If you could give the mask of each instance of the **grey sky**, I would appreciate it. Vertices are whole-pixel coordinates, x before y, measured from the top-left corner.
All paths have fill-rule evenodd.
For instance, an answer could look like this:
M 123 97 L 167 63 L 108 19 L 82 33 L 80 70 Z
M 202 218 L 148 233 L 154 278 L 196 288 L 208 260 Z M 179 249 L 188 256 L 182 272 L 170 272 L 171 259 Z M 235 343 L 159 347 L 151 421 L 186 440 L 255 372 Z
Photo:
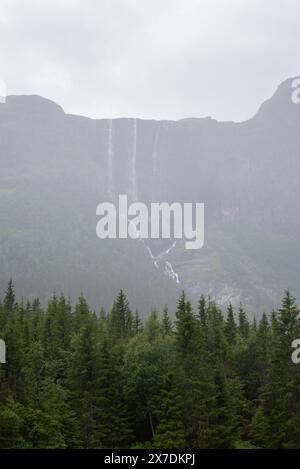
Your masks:
M 262 101 L 271 96 L 279 83 L 289 77 L 299 75 L 300 13 L 299 0 L 0 0 L 0 78 L 5 80 L 9 94 L 39 94 L 58 102 L 67 112 L 95 117 L 109 117 L 130 116 L 161 119 L 175 119 L 210 115 L 221 120 L 243 120 L 252 116 Z

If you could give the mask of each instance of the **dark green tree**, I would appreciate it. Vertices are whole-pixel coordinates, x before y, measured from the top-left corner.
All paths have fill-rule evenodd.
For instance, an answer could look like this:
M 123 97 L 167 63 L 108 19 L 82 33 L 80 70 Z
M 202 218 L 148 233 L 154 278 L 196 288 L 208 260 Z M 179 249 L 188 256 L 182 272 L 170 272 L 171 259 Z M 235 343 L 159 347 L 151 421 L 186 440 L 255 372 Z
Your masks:
M 227 318 L 225 326 L 225 335 L 229 344 L 232 345 L 235 343 L 236 339 L 237 330 L 237 326 L 235 322 L 233 308 L 230 302 L 228 309 L 227 310 Z

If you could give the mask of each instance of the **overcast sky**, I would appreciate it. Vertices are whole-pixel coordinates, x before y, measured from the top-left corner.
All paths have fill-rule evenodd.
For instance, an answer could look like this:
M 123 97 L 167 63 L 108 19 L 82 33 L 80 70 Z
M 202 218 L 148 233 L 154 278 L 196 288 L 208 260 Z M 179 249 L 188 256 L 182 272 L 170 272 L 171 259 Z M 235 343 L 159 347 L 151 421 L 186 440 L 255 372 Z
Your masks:
M 300 15 L 299 0 L 0 0 L 0 76 L 7 84 L 8 94 L 38 94 L 49 98 L 62 105 L 66 112 L 96 117 L 118 117 L 123 116 L 162 119 L 178 119 L 186 117 L 200 117 L 209 115 L 220 120 L 243 120 L 252 116 L 263 101 L 271 96 L 279 83 L 289 77 L 300 74 Z

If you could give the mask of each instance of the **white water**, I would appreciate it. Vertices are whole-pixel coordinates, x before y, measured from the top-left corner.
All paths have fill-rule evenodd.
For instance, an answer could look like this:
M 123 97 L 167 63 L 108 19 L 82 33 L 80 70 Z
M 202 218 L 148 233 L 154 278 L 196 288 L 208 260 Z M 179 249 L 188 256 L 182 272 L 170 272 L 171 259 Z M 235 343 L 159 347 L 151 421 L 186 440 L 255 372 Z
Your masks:
M 136 201 L 138 197 L 137 190 L 137 185 L 136 168 L 137 146 L 137 119 L 133 119 L 133 137 L 132 150 L 132 154 L 130 164 L 130 193 L 133 201 Z
M 168 276 L 174 280 L 176 280 L 177 285 L 178 284 L 180 283 L 179 280 L 178 274 L 174 271 L 172 266 L 170 262 L 166 261 L 165 266 L 165 272 Z
M 149 246 L 146 245 L 145 241 L 141 236 L 140 232 L 136 229 L 136 225 L 130 221 L 129 224 L 131 224 L 136 234 L 138 240 L 142 242 L 145 246 L 150 256 L 153 261 L 154 265 L 158 270 L 159 268 L 159 262 L 163 256 L 167 255 L 176 245 L 176 240 L 167 250 L 155 257 L 152 252 Z M 178 274 L 173 269 L 172 265 L 169 261 L 165 261 L 165 269 L 164 271 L 166 275 L 167 275 L 178 284 L 180 283 Z
M 137 240 L 142 242 L 146 248 L 154 264 L 157 269 L 159 268 L 158 263 L 155 256 L 153 256 L 152 252 L 149 246 L 146 245 L 145 241 L 141 236 L 140 232 L 137 229 L 135 224 L 131 221 L 129 221 L 129 225 L 133 227 L 131 228 L 134 230 L 136 237 Z
M 164 251 L 162 251 L 159 255 L 158 253 L 157 259 L 161 260 L 165 255 L 169 254 L 170 251 L 175 248 L 175 247 L 177 243 L 177 241 L 173 241 L 175 242 L 168 248 Z
M 108 154 L 107 161 L 107 191 L 110 198 L 113 198 L 113 161 L 114 157 L 113 138 L 113 121 L 111 118 L 108 122 L 108 141 L 107 156 Z
M 132 153 L 130 163 L 130 173 L 129 177 L 130 183 L 130 194 L 133 201 L 138 200 L 137 175 L 136 167 L 137 153 L 137 119 L 133 119 L 133 132 Z M 136 231 L 137 239 L 143 242 L 156 268 L 159 269 L 159 262 L 173 250 L 176 246 L 177 241 L 174 241 L 172 245 L 165 250 L 160 253 L 156 256 L 154 256 L 149 246 L 147 246 L 145 240 L 141 236 L 133 223 L 134 229 Z M 155 137 L 153 149 L 152 160 L 153 163 L 152 168 L 152 172 L 153 182 L 155 181 L 158 172 L 157 163 L 157 157 L 158 155 L 157 150 L 160 132 L 160 127 L 158 127 Z M 178 274 L 174 270 L 171 263 L 166 260 L 164 272 L 172 279 L 175 280 L 178 285 L 180 283 Z M 113 147 L 111 151 L 113 157 Z
M 147 249 L 150 255 L 150 256 L 153 261 L 156 268 L 158 268 L 158 263 L 156 259 L 153 255 L 151 249 L 150 250 L 149 246 L 146 246 Z
M 154 142 L 153 146 L 152 161 L 152 190 L 154 193 L 155 187 L 155 183 L 157 178 L 158 170 L 158 166 L 157 162 L 158 158 L 158 150 L 157 152 L 159 138 L 160 134 L 160 124 L 159 124 L 155 134 Z
M 157 269 L 159 268 L 159 263 L 162 259 L 165 256 L 169 254 L 171 250 L 175 248 L 177 242 L 175 241 L 170 247 L 156 256 L 154 256 L 149 246 L 146 246 L 147 249 L 152 260 L 153 260 L 154 264 Z M 165 274 L 169 276 L 171 279 L 175 280 L 178 285 L 180 283 L 178 274 L 173 270 L 172 264 L 168 261 L 166 261 L 164 270 Z

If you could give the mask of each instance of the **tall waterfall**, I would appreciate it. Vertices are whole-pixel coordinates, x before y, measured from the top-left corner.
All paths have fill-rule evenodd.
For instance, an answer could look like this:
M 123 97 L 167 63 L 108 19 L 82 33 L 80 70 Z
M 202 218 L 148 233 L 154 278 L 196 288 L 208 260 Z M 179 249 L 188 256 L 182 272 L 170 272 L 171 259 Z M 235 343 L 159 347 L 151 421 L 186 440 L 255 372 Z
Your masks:
M 108 123 L 108 143 L 107 154 L 108 158 L 107 159 L 107 191 L 110 198 L 113 198 L 113 161 L 114 157 L 113 138 L 113 120 L 109 118 Z
M 175 280 L 178 285 L 180 283 L 178 274 L 174 271 L 171 263 L 167 261 L 166 260 L 165 267 L 165 271 L 166 275 L 168 275 L 171 279 Z
M 153 261 L 156 268 L 159 269 L 162 263 L 164 263 L 164 273 L 168 276 L 173 280 L 175 280 L 178 285 L 180 282 L 178 274 L 174 271 L 172 264 L 168 261 L 163 261 L 163 258 L 166 256 L 176 247 L 177 241 L 174 241 L 173 244 L 159 254 L 155 256 L 153 254 L 150 247 L 145 244 L 146 247 L 150 256 Z
M 130 181 L 130 195 L 133 201 L 137 200 L 138 196 L 137 183 L 136 162 L 137 154 L 137 119 L 133 119 L 133 132 L 132 151 L 130 165 L 130 173 L 129 177 Z
M 152 158 L 152 198 L 155 194 L 155 190 L 157 181 L 158 169 L 158 160 L 157 162 L 158 156 L 158 149 L 157 151 L 160 132 L 161 126 L 159 123 L 156 131 L 154 140 Z

